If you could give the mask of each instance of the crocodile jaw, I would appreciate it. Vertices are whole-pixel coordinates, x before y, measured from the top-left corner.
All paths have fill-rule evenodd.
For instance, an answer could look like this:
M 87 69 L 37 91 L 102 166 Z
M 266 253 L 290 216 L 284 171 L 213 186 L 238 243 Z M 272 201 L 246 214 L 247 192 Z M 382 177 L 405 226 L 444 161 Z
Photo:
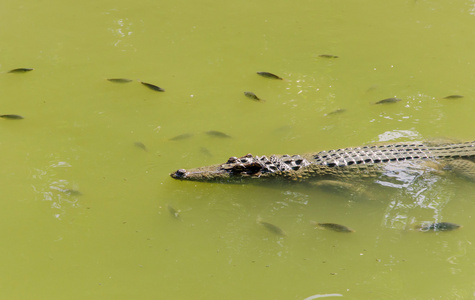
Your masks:
M 215 165 L 207 167 L 190 169 L 191 170 L 180 169 L 175 172 L 170 174 L 172 178 L 181 180 L 198 181 L 205 181 L 209 182 L 214 181 L 225 181 L 231 178 L 230 172 L 222 168 L 221 169 L 221 165 Z

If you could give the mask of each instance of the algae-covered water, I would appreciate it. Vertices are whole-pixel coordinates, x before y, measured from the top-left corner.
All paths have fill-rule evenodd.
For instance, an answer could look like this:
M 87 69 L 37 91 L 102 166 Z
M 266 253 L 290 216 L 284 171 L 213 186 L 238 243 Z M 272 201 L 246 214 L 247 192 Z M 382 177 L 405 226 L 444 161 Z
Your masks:
M 342 298 L 353 299 L 470 299 L 475 293 L 474 183 L 449 175 L 402 176 L 399 184 L 372 184 L 367 198 L 301 186 L 273 186 L 210 184 L 175 181 L 168 175 L 175 170 L 225 162 L 230 156 L 304 153 L 381 142 L 416 141 L 448 137 L 459 140 L 475 140 L 473 113 L 475 109 L 475 1 L 374 1 L 275 0 L 233 1 L 4 1 L 0 6 L 0 94 L 0 114 L 18 114 L 25 119 L 0 118 L 1 188 L 0 221 L 2 228 L 0 299 L 291 299 Z M 457 231 L 432 233 L 413 230 L 419 224 L 445 221 L 464 225 Z M 351 227 L 356 232 L 344 233 L 316 229 L 312 222 L 331 222 Z M 275 72 L 283 81 L 258 76 L 257 71 Z M 396 97 L 402 101 L 375 105 L 378 100 Z M 163 93 L 145 87 L 140 81 L 166 89 Z M 7 73 L 14 68 L 34 68 L 28 73 Z M 264 101 L 254 101 L 243 94 L 249 90 Z M 110 82 L 110 77 L 134 80 L 126 83 Z M 208 133 L 216 130 L 230 137 Z

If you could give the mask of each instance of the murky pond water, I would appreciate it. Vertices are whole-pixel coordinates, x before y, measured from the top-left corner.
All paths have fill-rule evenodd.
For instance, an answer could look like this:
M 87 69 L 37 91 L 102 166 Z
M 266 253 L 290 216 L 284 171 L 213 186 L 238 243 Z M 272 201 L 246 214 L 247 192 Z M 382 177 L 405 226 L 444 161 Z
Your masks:
M 2 192 L 1 217 L 3 242 L 0 248 L 2 273 L 0 295 L 5 299 L 309 299 L 339 297 L 354 299 L 468 299 L 475 293 L 474 198 L 474 183 L 450 176 L 422 176 L 402 185 L 373 184 L 371 199 L 344 195 L 299 185 L 272 186 L 211 184 L 175 181 L 168 175 L 175 170 L 225 162 L 229 156 L 282 153 L 297 154 L 380 142 L 413 141 L 442 137 L 474 141 L 475 77 L 475 1 L 321 1 L 95 1 L 89 2 L 53 1 L 6 1 L 1 5 L 0 88 L 2 96 L 0 114 L 20 114 L 24 119 L 0 119 Z M 458 231 L 426 233 L 413 230 L 417 224 L 446 221 L 464 225 Z M 346 225 L 356 232 L 345 233 L 316 229 L 312 222 L 328 222 Z M 279 81 L 256 75 L 258 71 L 273 72 L 284 79 Z M 393 103 L 373 104 L 388 97 L 402 99 Z M 7 73 L 14 68 L 34 68 L 31 72 Z M 262 102 L 245 97 L 244 92 L 253 92 Z M 150 89 L 140 81 L 158 86 L 166 92 Z M 109 78 L 127 78 L 132 82 L 110 82 Z M 283 234 L 266 223 L 278 226 Z

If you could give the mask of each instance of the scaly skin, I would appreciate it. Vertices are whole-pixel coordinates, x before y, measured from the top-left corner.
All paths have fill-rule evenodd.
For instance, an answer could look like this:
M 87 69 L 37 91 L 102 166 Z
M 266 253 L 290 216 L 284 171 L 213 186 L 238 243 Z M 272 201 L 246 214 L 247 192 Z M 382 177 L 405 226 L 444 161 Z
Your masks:
M 170 175 L 175 179 L 210 182 L 238 182 L 275 180 L 294 181 L 335 180 L 348 180 L 376 177 L 384 173 L 389 165 L 392 169 L 405 166 L 400 162 L 407 162 L 428 169 L 426 162 L 433 162 L 441 169 L 453 170 L 457 174 L 475 181 L 475 141 L 473 142 L 444 144 L 420 143 L 402 143 L 341 149 L 291 156 L 286 155 L 256 156 L 249 154 L 240 158 L 230 157 L 226 163 L 187 170 L 180 169 Z

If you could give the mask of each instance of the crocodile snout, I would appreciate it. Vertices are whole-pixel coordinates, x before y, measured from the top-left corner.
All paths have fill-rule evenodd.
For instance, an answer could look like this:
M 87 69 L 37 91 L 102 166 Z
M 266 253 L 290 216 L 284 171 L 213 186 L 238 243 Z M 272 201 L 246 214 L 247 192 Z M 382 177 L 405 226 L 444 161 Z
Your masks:
M 169 175 L 173 178 L 178 179 L 182 179 L 186 177 L 187 171 L 184 169 L 180 169 L 175 172 L 176 173 L 172 173 Z

